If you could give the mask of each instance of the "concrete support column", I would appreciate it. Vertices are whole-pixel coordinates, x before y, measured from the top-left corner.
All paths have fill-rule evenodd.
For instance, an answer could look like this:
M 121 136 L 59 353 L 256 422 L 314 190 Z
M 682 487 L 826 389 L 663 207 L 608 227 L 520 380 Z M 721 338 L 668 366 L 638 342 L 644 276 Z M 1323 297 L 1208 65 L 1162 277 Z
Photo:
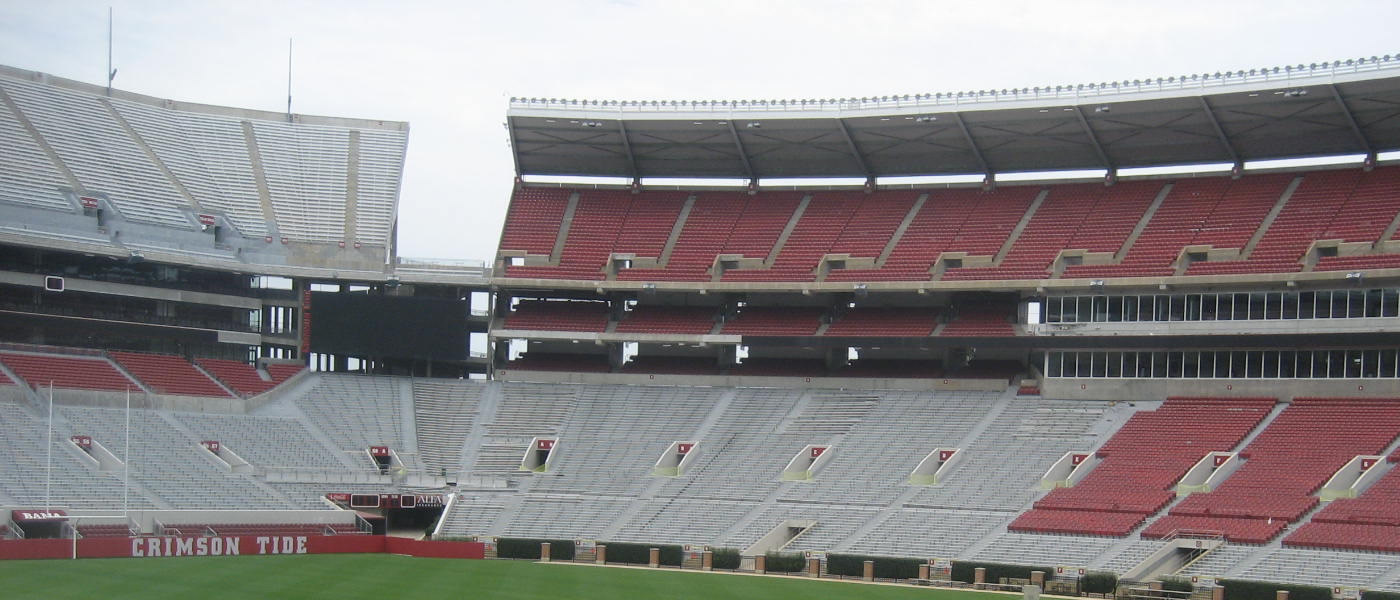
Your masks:
M 863 562 L 863 580 L 868 581 L 874 581 L 874 560 L 868 560 Z
M 766 555 L 758 555 L 754 557 L 754 569 L 755 573 L 762 574 L 766 573 Z
M 974 571 L 974 586 L 980 589 L 986 584 L 986 569 L 982 567 L 977 567 Z
M 602 565 L 606 563 L 606 545 L 600 544 L 596 546 L 596 551 L 595 564 Z
M 541 542 L 541 556 L 540 558 L 541 562 L 549 562 L 551 553 L 551 544 L 548 542 Z
M 649 552 L 649 556 L 648 567 L 656 568 L 660 566 L 659 548 L 650 548 Z
M 713 571 L 713 551 L 705 550 L 702 554 L 702 571 Z
M 1224 587 L 1218 586 L 1212 590 L 1212 600 L 1224 600 L 1225 596 L 1225 591 Z
M 1043 571 L 1035 570 L 1030 572 L 1030 583 L 1043 589 L 1045 580 L 1045 572 Z
M 820 570 L 821 560 L 817 557 L 812 557 L 807 559 L 807 575 L 810 577 L 816 578 L 820 577 Z

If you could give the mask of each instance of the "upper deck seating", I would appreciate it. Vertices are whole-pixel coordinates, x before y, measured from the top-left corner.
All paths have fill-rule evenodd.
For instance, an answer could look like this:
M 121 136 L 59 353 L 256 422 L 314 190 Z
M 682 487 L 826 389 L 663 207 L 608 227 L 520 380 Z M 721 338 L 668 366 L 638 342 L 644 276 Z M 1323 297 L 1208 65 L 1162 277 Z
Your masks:
M 587 332 L 602 332 L 607 328 L 608 308 L 606 302 L 537 301 L 524 300 L 517 303 L 516 309 L 505 315 L 505 329 L 582 331 Z

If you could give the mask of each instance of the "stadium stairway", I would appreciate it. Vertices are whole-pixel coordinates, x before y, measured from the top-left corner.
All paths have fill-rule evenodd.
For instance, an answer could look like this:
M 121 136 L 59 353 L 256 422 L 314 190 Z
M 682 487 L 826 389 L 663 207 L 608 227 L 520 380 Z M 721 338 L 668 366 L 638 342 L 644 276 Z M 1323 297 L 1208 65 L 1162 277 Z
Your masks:
M 257 477 L 245 474 L 242 478 L 250 484 L 276 499 L 286 503 L 287 506 L 295 506 L 295 502 L 288 496 Z M 201 436 L 197 435 L 172 415 L 169 411 L 159 410 L 156 414 L 173 428 L 190 440 L 200 440 Z
M 367 465 L 361 461 L 356 461 L 341 451 L 328 435 L 290 399 L 303 396 L 318 385 L 320 374 L 309 372 L 293 384 L 290 390 L 285 390 L 287 400 L 280 402 L 270 402 L 250 412 L 251 415 L 292 417 L 298 419 L 308 433 L 348 470 L 364 470 Z
M 1400 564 L 1380 574 L 1375 578 L 1372 590 L 1376 589 L 1392 591 L 1400 590 Z
M 486 424 L 494 421 L 502 399 L 501 385 L 487 385 L 481 393 L 478 401 L 476 417 L 470 429 L 466 434 L 459 464 L 459 473 L 469 473 L 476 462 L 486 433 Z
M 404 464 L 422 467 L 419 455 L 414 405 L 412 378 L 401 378 L 398 382 L 398 398 L 400 405 L 399 411 L 400 421 L 398 425 L 403 450 L 394 450 L 401 455 L 408 454 L 412 459 L 410 460 L 399 457 Z

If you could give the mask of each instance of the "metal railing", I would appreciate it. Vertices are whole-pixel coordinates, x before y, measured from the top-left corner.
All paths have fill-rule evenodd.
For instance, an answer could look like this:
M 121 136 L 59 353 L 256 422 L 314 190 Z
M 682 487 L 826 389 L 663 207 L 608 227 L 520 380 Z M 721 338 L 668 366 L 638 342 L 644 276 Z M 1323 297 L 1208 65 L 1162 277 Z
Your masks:
M 1095 83 L 933 93 L 827 99 L 711 100 L 599 100 L 511 97 L 510 108 L 627 113 L 658 113 L 807 112 L 924 108 L 943 110 L 978 104 L 1054 100 L 1080 100 L 1129 94 L 1212 89 L 1238 85 L 1274 82 L 1281 83 L 1362 73 L 1400 71 L 1400 54 L 1254 69 Z

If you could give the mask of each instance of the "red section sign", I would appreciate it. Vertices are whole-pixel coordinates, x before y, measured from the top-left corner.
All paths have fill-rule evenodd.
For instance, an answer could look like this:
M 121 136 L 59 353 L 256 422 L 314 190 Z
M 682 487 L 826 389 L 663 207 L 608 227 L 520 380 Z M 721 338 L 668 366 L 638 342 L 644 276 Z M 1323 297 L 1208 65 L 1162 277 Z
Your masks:
M 211 226 L 215 224 L 215 216 L 206 214 L 199 214 L 197 217 L 200 224 L 206 226 Z
M 949 460 L 955 453 L 955 450 L 939 450 L 939 459 L 941 462 Z
M 816 446 L 811 449 L 811 458 L 815 459 L 821 456 L 827 449 L 826 447 Z
M 1072 465 L 1076 466 L 1081 464 L 1088 456 L 1088 454 L 1072 454 L 1071 457 Z
M 377 457 L 385 457 L 390 456 L 390 451 L 389 447 L 385 446 L 372 446 L 368 449 L 371 455 Z
M 29 522 L 52 521 L 66 520 L 67 516 L 64 510 L 12 510 L 12 520 L 16 522 Z
M 90 436 L 82 435 L 75 435 L 71 437 L 71 441 L 76 445 L 85 450 L 90 450 L 92 446 L 92 439 Z
M 212 453 L 217 454 L 219 453 L 221 445 L 219 441 L 206 440 L 201 442 L 204 447 Z
M 99 205 L 99 199 L 94 197 L 86 196 L 81 196 L 79 199 L 82 207 L 86 209 L 96 209 Z
M 680 454 L 687 454 L 692 448 L 694 444 L 688 443 L 680 443 L 677 447 L 677 452 Z
M 541 439 L 537 441 L 537 449 L 546 451 L 551 450 L 555 443 L 555 440 L 549 439 Z
M 1228 455 L 1214 455 L 1213 460 L 1214 466 L 1218 467 L 1224 464 L 1231 457 Z
M 351 493 L 328 493 L 324 495 L 329 501 L 340 503 L 349 503 L 351 499 Z
M 1360 462 L 1360 470 L 1365 471 L 1372 467 L 1377 461 L 1377 459 L 1367 458 L 1363 458 Z

